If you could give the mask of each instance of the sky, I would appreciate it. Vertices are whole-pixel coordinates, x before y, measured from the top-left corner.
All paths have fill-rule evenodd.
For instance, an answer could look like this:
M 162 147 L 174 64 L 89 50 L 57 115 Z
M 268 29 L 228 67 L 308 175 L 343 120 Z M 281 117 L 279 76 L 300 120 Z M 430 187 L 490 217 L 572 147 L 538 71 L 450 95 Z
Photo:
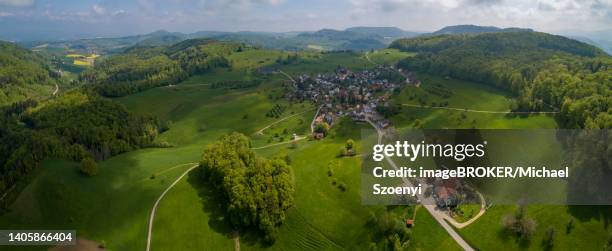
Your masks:
M 554 33 L 574 31 L 594 31 L 610 29 L 612 25 L 612 0 L 406 0 L 0 0 L 0 37 L 16 40 L 28 40 L 44 37 L 63 37 L 68 38 L 131 35 L 161 30 L 188 32 L 205 30 L 228 31 L 273 31 L 278 32 L 316 30 L 323 28 L 342 29 L 353 26 L 393 26 L 412 31 L 433 31 L 448 25 L 471 24 L 504 27 L 521 27 Z

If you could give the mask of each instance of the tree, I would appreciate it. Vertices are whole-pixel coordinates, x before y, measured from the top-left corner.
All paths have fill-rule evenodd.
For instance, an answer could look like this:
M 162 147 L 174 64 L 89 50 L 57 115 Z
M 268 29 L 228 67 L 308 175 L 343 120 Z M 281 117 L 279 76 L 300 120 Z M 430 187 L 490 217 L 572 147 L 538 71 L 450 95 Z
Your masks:
M 315 126 L 315 130 L 313 130 L 317 133 L 322 133 L 326 136 L 330 128 L 329 124 L 325 123 L 327 122 L 321 122 L 323 123 L 319 123 Z
M 224 136 L 204 150 L 200 164 L 205 183 L 213 186 L 226 201 L 226 209 L 230 222 L 235 228 L 258 229 L 266 241 L 273 242 L 278 228 L 286 218 L 285 212 L 293 205 L 293 184 L 287 160 L 280 156 L 272 159 L 268 159 L 256 156 L 251 147 L 250 140 L 244 135 L 237 133 Z
M 544 244 L 545 249 L 549 250 L 553 248 L 554 242 L 555 231 L 554 227 L 550 226 L 546 231 L 543 241 L 543 246 Z
M 526 215 L 526 207 L 522 204 L 514 214 L 509 214 L 503 217 L 502 222 L 505 229 L 514 233 L 518 235 L 521 239 L 530 240 L 536 230 L 537 225 L 535 221 Z
M 97 166 L 96 161 L 89 157 L 86 158 L 83 158 L 80 163 L 80 167 L 79 169 L 81 173 L 87 176 L 95 176 L 97 173 Z
M 353 150 L 354 145 L 354 141 L 352 139 L 348 139 L 346 142 L 346 146 L 345 146 L 347 150 Z

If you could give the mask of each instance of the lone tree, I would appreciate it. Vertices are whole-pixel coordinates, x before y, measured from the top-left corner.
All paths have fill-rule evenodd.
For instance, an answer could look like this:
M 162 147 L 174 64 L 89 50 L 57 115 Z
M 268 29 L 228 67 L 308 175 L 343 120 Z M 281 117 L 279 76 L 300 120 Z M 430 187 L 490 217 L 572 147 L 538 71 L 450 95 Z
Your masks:
M 355 155 L 354 142 L 352 139 L 348 139 L 346 142 L 345 147 L 342 154 L 345 156 L 351 156 Z
M 521 239 L 530 240 L 535 232 L 536 231 L 537 223 L 526 215 L 526 207 L 523 205 L 519 207 L 519 208 L 515 214 L 508 214 L 502 219 L 502 223 L 505 229 L 517 235 Z
M 318 123 L 315 127 L 314 131 L 317 133 L 322 133 L 326 136 L 330 128 L 329 124 L 328 124 L 325 122 L 321 123 Z
M 544 238 L 542 243 L 545 249 L 546 250 L 550 250 L 552 249 L 554 245 L 555 235 L 556 232 L 554 227 L 550 226 L 546 231 Z
M 81 173 L 87 176 L 95 176 L 97 173 L 97 163 L 92 158 L 88 157 L 86 157 L 81 160 L 79 169 Z
M 275 240 L 277 229 L 286 218 L 285 212 L 292 206 L 294 189 L 287 161 L 280 157 L 271 159 L 258 157 L 250 147 L 250 141 L 244 134 L 235 133 L 225 136 L 204 150 L 200 164 L 203 180 L 210 185 L 224 198 L 229 220 L 234 227 L 249 229 L 258 229 L 263 235 L 266 241 L 271 242 Z
M 353 150 L 354 148 L 354 140 L 350 139 L 349 138 L 346 142 L 346 149 L 349 150 Z

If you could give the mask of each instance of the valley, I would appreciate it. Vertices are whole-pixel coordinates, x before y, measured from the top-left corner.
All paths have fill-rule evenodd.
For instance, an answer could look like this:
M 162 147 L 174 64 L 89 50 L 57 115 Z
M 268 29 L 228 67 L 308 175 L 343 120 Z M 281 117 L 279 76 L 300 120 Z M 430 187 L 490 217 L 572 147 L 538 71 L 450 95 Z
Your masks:
M 593 47 L 525 30 L 515 37 L 507 34 L 449 35 L 402 40 L 366 50 L 282 50 L 220 40 L 192 39 L 147 47 L 136 46 L 115 55 L 103 56 L 87 69 L 66 77 L 52 78 L 38 86 L 42 94 L 28 95 L 40 104 L 24 104 L 22 109 L 4 111 L 3 130 L 0 135 L 15 141 L 24 136 L 49 138 L 49 147 L 33 157 L 41 166 L 23 166 L 23 177 L 10 179 L 12 190 L 2 184 L 4 210 L 0 216 L 2 229 L 75 229 L 80 237 L 109 250 L 463 250 L 458 238 L 475 250 L 540 250 L 550 229 L 556 230 L 555 250 L 597 250 L 610 241 L 609 223 L 611 216 L 608 206 L 526 206 L 524 210 L 538 225 L 528 239 L 506 231 L 502 219 L 524 207 L 517 205 L 487 205 L 484 213 L 464 219 L 460 228 L 440 225 L 440 215 L 423 205 L 383 206 L 363 206 L 361 194 L 361 167 L 368 150 L 364 148 L 363 132 L 384 127 L 390 130 L 433 129 L 544 129 L 575 128 L 608 129 L 610 125 L 610 79 L 612 68 L 610 56 Z M 257 227 L 237 227 L 226 212 L 227 199 L 203 180 L 202 151 L 222 137 L 235 131 L 249 137 L 249 150 L 258 156 L 286 161 L 293 186 L 293 202 L 281 224 L 277 225 L 273 242 L 265 241 Z M 520 39 L 545 41 L 507 58 L 478 52 L 482 43 L 494 48 L 499 43 L 522 44 Z M 97 175 L 88 178 L 78 171 L 81 157 L 92 155 L 97 163 Z M 11 160 L 30 145 L 15 149 L 2 147 L 3 174 L 9 174 Z M 28 98 L 12 94 L 0 102 L 17 105 Z M 50 247 L 26 246 L 15 249 L 0 245 L 0 250 L 44 250 Z M 333 122 L 316 122 L 318 115 L 333 114 Z M 512 45 L 498 54 L 514 54 L 519 47 Z M 527 56 L 541 59 L 542 64 L 527 64 Z M 333 31 L 306 35 L 321 38 Z M 44 73 L 44 66 L 26 65 Z M 414 220 L 414 226 L 406 227 L 406 219 Z M 85 132 L 76 135 L 77 125 Z

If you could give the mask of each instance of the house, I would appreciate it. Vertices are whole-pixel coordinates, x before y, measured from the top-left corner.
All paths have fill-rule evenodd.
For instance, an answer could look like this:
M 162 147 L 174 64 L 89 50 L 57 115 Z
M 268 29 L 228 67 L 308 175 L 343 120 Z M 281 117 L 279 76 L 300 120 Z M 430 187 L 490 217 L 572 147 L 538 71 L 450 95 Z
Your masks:
M 414 225 L 414 220 L 412 219 L 407 219 L 406 222 L 406 227 L 408 228 L 412 228 Z
M 313 134 L 314 139 L 319 140 L 324 138 L 325 137 L 324 133 L 316 132 L 314 133 Z
M 457 206 L 458 202 L 458 194 L 456 188 L 458 183 L 455 179 L 451 179 L 445 181 L 440 184 L 436 185 L 434 189 L 434 194 L 433 196 L 436 202 L 436 205 L 441 208 L 453 208 Z

